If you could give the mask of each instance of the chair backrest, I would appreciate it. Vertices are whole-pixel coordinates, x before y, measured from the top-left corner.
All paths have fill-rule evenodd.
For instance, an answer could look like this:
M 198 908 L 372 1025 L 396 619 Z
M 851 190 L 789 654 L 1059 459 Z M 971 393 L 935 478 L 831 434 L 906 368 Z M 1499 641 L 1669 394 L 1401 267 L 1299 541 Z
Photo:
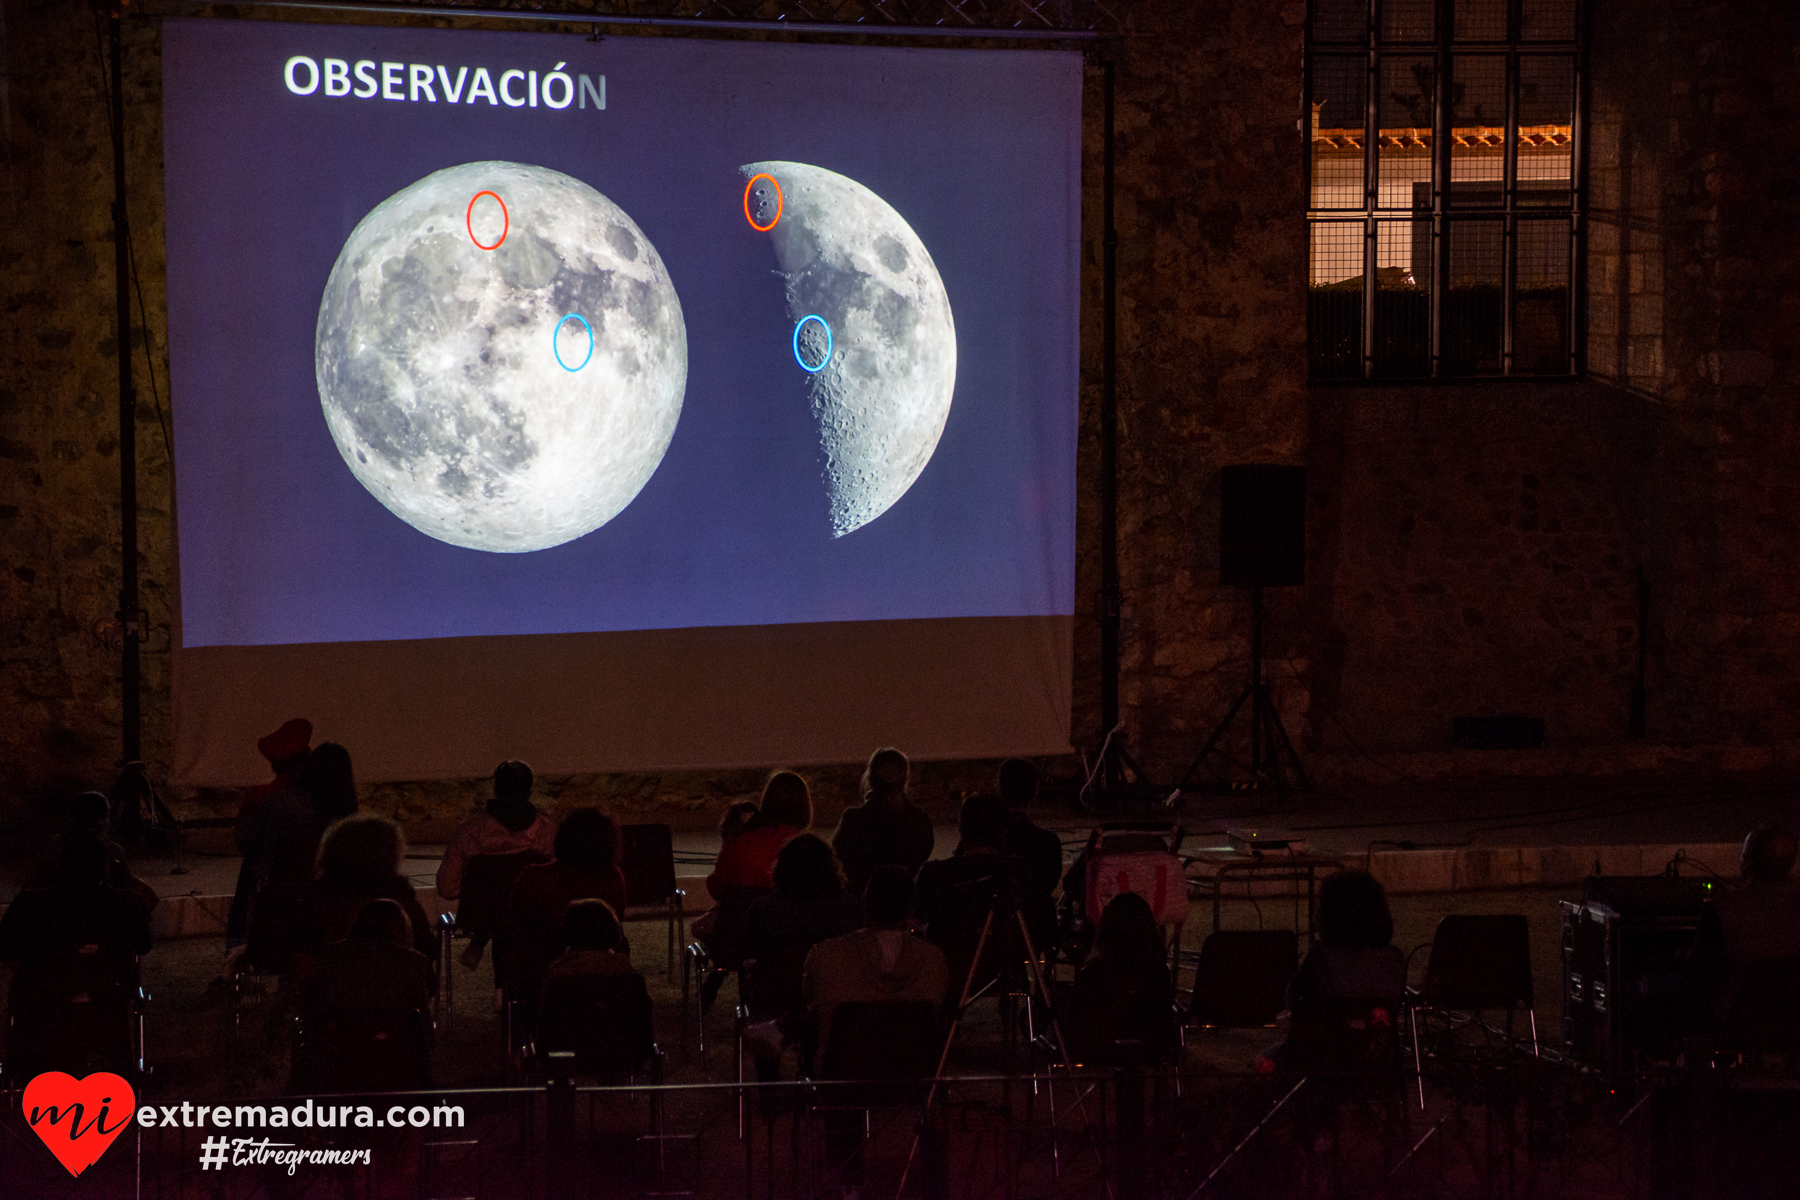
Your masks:
M 1155 912 L 1157 925 L 1178 925 L 1188 918 L 1188 885 L 1181 861 L 1169 847 L 1180 842 L 1179 829 L 1166 837 L 1145 829 L 1129 829 L 1114 834 L 1095 828 L 1084 881 L 1088 920 L 1098 927 L 1101 915 L 1119 892 L 1136 892 L 1150 903 L 1150 912 Z
M 127 1071 L 131 1060 L 131 1005 L 137 989 L 137 961 L 110 954 L 71 950 L 28 959 L 14 970 L 10 999 L 12 1019 L 7 1047 L 9 1072 L 26 1079 L 46 1070 L 62 1070 L 80 1077 L 95 1070 Z
M 751 1017 L 758 1020 L 786 1015 L 804 1008 L 803 981 L 805 960 L 815 942 L 791 941 L 761 949 L 755 959 L 746 959 L 744 963 L 744 994 Z
M 821 1081 L 844 1080 L 864 1081 L 862 1086 L 829 1088 L 819 1099 L 824 1106 L 877 1107 L 911 1104 L 923 1099 L 926 1083 L 934 1076 L 943 1044 L 940 1006 L 927 1001 L 856 1001 L 839 1004 L 832 1012 L 829 1032 L 815 1077 Z
M 481 854 L 470 856 L 465 865 L 457 915 L 457 930 L 476 936 L 492 936 L 506 920 L 508 898 L 520 874 L 528 867 L 550 861 L 537 851 L 522 850 L 503 854 Z
M 259 973 L 285 975 L 296 969 L 296 953 L 312 948 L 315 942 L 315 913 L 311 902 L 311 887 L 290 882 L 271 882 L 259 890 L 252 900 L 243 966 Z
M 1400 1066 L 1400 1024 L 1404 1001 L 1402 997 L 1309 997 L 1294 1007 L 1283 1064 L 1299 1071 L 1372 1073 L 1395 1070 Z
M 1469 915 L 1453 914 L 1441 919 L 1435 932 L 1420 993 L 1421 1002 L 1433 1007 L 1461 1010 L 1531 1008 L 1534 999 L 1527 917 L 1522 914 Z
M 1190 999 L 1190 1017 L 1198 1025 L 1221 1028 L 1246 1028 L 1272 1025 L 1286 1005 L 1286 989 L 1298 963 L 1298 941 L 1293 930 L 1218 930 L 1207 937 L 1201 949 Z
M 628 905 L 650 905 L 665 903 L 677 888 L 671 829 L 667 824 L 632 824 L 621 827 L 622 844 L 620 866 L 626 880 Z
M 297 1092 L 332 1093 L 403 1090 L 429 1087 L 430 1022 L 423 1009 L 398 1009 L 309 1011 L 302 1016 L 295 1049 L 291 1089 Z
M 1138 853 L 1151 851 L 1178 854 L 1186 831 L 1178 822 L 1127 822 L 1104 822 L 1090 834 L 1090 854 Z
M 636 972 L 613 975 L 557 975 L 545 981 L 538 1010 L 535 1044 L 540 1061 L 567 1072 L 606 1075 L 627 1075 L 643 1066 L 654 1051 L 653 1009 L 644 978 Z
M 709 959 L 715 966 L 728 970 L 740 970 L 747 953 L 749 909 L 756 900 L 773 893 L 773 888 L 730 887 L 717 903 L 713 931 L 704 940 Z

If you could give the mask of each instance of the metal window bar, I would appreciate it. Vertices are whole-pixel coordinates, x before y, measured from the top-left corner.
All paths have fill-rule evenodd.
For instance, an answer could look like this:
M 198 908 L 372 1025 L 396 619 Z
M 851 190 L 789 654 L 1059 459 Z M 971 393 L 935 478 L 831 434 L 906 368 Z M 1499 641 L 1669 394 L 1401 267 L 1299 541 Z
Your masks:
M 1585 0 L 1368 0 L 1354 8 L 1365 31 L 1366 76 L 1363 121 L 1362 369 L 1357 377 L 1340 370 L 1337 354 L 1316 349 L 1309 355 L 1313 379 L 1576 375 L 1581 370 L 1585 173 Z M 1425 180 L 1414 180 L 1411 281 L 1429 297 L 1404 298 L 1396 294 L 1397 279 L 1383 279 L 1383 261 L 1396 258 L 1394 232 L 1382 228 L 1384 172 L 1391 192 L 1409 180 L 1397 160 L 1383 167 L 1383 129 L 1397 124 L 1382 110 L 1391 90 L 1384 64 L 1422 58 L 1431 65 L 1430 150 Z M 1310 0 L 1308 16 L 1308 54 L 1303 93 L 1313 129 L 1304 142 L 1314 266 L 1309 282 L 1309 338 L 1335 342 L 1343 337 L 1342 318 L 1317 292 L 1338 279 L 1319 279 L 1320 227 L 1332 211 L 1323 201 L 1338 177 L 1319 161 L 1321 116 L 1316 85 L 1320 66 L 1349 50 L 1353 0 Z M 1517 324 L 1520 279 L 1520 216 L 1567 219 L 1569 268 L 1566 279 L 1566 355 L 1520 354 Z M 1466 65 L 1504 71 L 1499 180 L 1490 186 L 1495 195 L 1461 195 L 1460 172 L 1454 162 L 1459 52 L 1484 51 Z M 1545 132 L 1532 125 L 1533 164 L 1522 171 L 1521 58 L 1547 62 L 1567 58 L 1573 74 L 1566 95 L 1569 142 L 1563 167 L 1543 151 Z M 1498 304 L 1454 297 L 1456 245 L 1453 212 L 1471 204 L 1490 208 L 1500 233 Z M 1498 356 L 1492 367 L 1481 369 L 1486 357 L 1451 351 L 1446 342 L 1458 325 L 1491 308 Z M 1383 322 L 1410 322 L 1422 302 L 1429 327 L 1422 350 L 1414 351 L 1416 335 L 1403 328 L 1383 330 Z M 1465 327 L 1455 335 L 1474 345 Z M 1428 278 L 1419 270 L 1428 256 Z M 1401 136 L 1417 138 L 1416 126 Z

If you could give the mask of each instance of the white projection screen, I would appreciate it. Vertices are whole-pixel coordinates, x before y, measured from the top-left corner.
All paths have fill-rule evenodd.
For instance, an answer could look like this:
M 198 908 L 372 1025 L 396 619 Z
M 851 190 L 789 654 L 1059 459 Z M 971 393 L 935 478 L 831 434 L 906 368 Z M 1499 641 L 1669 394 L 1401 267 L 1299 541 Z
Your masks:
M 477 776 L 513 756 L 553 773 L 855 761 L 885 743 L 926 759 L 1067 751 L 1072 651 L 1077 407 L 1081 60 L 1075 52 L 880 48 L 169 19 L 164 26 L 166 213 L 179 569 L 174 768 L 182 783 L 227 787 L 264 778 L 255 739 L 295 715 L 349 748 L 369 781 Z

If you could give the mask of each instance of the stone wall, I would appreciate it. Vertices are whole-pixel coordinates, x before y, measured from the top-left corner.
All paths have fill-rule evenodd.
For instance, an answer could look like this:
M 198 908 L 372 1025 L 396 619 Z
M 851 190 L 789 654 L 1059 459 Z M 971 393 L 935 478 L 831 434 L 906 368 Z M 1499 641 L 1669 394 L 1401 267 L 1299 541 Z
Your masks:
M 1177 774 L 1244 683 L 1248 645 L 1243 597 L 1217 583 L 1218 468 L 1251 460 L 1308 464 L 1311 499 L 1309 585 L 1270 594 L 1270 662 L 1285 720 L 1320 777 L 1343 786 L 1432 760 L 1435 773 L 1602 773 L 1677 762 L 1708 771 L 1786 762 L 1799 739 L 1800 572 L 1795 569 L 1800 325 L 1800 177 L 1794 165 L 1800 58 L 1795 11 L 1768 0 L 1712 9 L 1676 0 L 1599 0 L 1594 13 L 1588 350 L 1594 378 L 1574 384 L 1309 389 L 1304 378 L 1306 242 L 1299 124 L 1304 4 L 1147 0 L 1127 6 L 1133 35 L 1116 44 L 1120 566 L 1125 606 L 1121 702 L 1132 751 L 1158 779 Z M 117 524 L 110 150 L 95 29 L 86 9 L 49 0 L 5 0 L 0 105 L 6 221 L 0 223 L 0 461 L 0 825 L 16 824 L 69 787 L 105 782 L 117 752 L 117 655 L 95 631 L 115 609 Z M 166 763 L 173 524 L 159 401 L 166 410 L 157 26 L 127 22 L 127 141 L 135 249 L 147 319 L 137 326 L 142 518 L 146 756 Z M 1100 373 L 1100 71 L 1089 65 L 1085 138 L 1083 366 L 1074 738 L 1090 753 L 1099 741 L 1097 453 Z M 550 794 L 703 818 L 757 782 L 735 774 L 549 780 Z M 1554 747 L 1538 759 L 1447 755 L 1451 716 L 1502 710 L 1544 715 Z M 1650 740 L 1633 749 L 1623 741 L 1635 660 L 1637 571 L 1651 582 Z M 379 788 L 374 802 L 427 825 L 474 799 L 478 783 Z M 926 773 L 942 805 L 990 777 L 992 764 L 945 764 Z M 819 780 L 835 797 L 855 772 L 830 767 Z M 226 797 L 190 797 L 190 807 L 216 812 Z

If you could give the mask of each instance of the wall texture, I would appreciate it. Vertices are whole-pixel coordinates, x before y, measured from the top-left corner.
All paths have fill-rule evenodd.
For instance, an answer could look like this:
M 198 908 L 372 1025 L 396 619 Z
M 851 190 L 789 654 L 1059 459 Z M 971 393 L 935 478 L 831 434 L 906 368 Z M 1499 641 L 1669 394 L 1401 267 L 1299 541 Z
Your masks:
M 1120 566 L 1126 611 L 1120 699 L 1132 751 L 1158 780 L 1178 774 L 1245 681 L 1249 633 L 1242 595 L 1217 585 L 1218 468 L 1232 462 L 1281 461 L 1310 467 L 1309 584 L 1270 594 L 1270 663 L 1283 716 L 1317 777 L 1337 787 L 1391 778 L 1391 772 L 1596 774 L 1657 765 L 1709 771 L 1790 765 L 1800 751 L 1800 572 L 1793 562 L 1800 486 L 1790 465 L 1799 446 L 1800 162 L 1800 15 L 1770 0 L 1714 8 L 1672 0 L 1595 0 L 1591 84 L 1588 380 L 1575 383 L 1392 388 L 1309 388 L 1305 375 L 1306 244 L 1299 116 L 1304 4 L 1142 0 L 1116 56 L 1119 304 Z M 110 151 L 99 41 L 91 14 L 59 0 L 2 0 L 0 33 L 0 304 L 0 826 L 21 824 L 68 788 L 105 782 L 117 753 L 117 655 L 97 630 L 116 608 L 118 538 Z M 132 19 L 125 30 L 129 208 L 144 312 L 131 332 L 138 360 L 144 606 L 145 748 L 153 769 L 166 762 L 173 528 L 164 381 L 158 31 L 154 20 Z M 1087 92 L 1082 416 L 1075 741 L 1090 752 L 1099 742 L 1097 451 L 1100 368 L 1100 72 L 1091 67 Z M 553 781 L 556 794 L 701 814 L 756 786 L 754 778 L 631 777 Z M 1534 756 L 1450 751 L 1452 716 L 1506 710 L 1543 715 L 1552 746 Z M 1636 662 L 1638 571 L 1651 588 L 1649 739 L 1624 739 Z M 375 802 L 425 823 L 468 802 L 477 784 L 382 788 Z M 930 776 L 943 797 L 982 783 L 992 764 L 946 764 Z

